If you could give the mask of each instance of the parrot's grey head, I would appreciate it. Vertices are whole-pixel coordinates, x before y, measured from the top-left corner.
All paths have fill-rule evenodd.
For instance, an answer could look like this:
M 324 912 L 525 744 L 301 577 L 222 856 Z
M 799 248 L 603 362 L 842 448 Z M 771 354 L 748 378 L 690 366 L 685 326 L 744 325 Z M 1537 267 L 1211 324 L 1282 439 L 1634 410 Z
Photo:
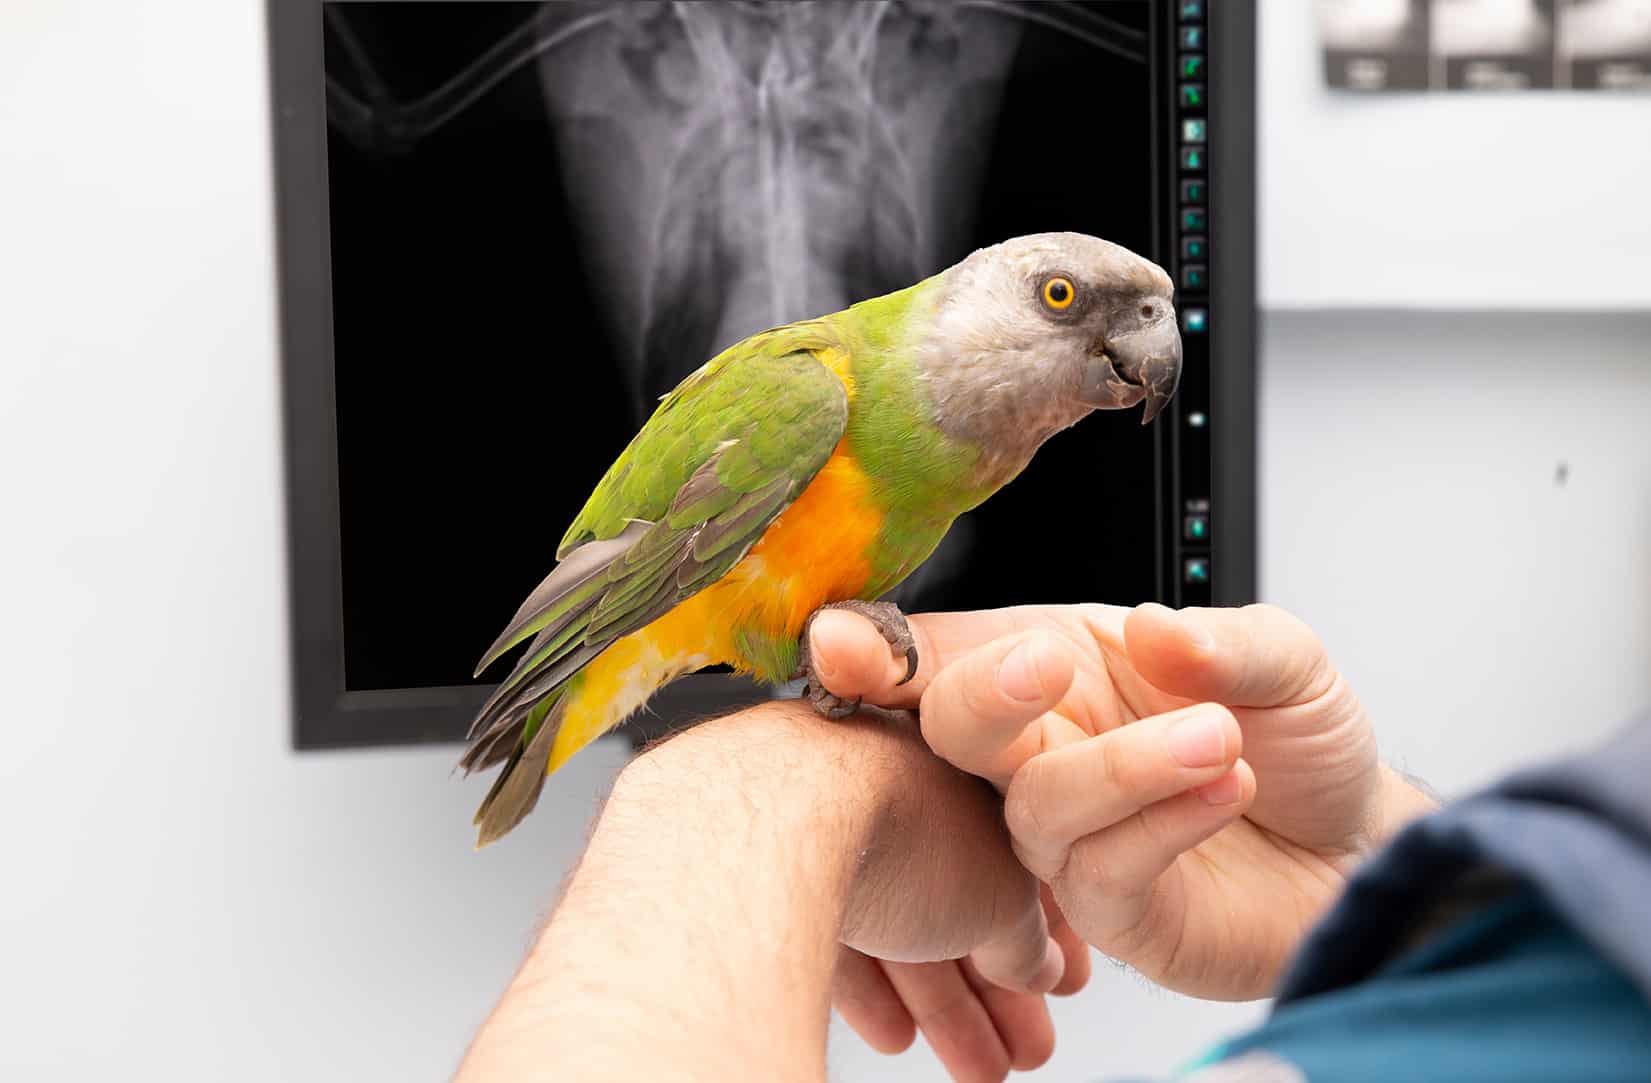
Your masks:
M 1013 475 L 1046 438 L 1096 409 L 1122 409 L 1145 403 L 1143 422 L 1151 420 L 1171 397 L 1179 381 L 1182 353 L 1170 277 L 1160 267 L 1116 244 L 1077 233 L 1046 233 L 1015 238 L 974 253 L 936 278 L 937 303 L 918 354 L 919 378 L 927 385 L 937 424 L 952 435 L 979 445 Z

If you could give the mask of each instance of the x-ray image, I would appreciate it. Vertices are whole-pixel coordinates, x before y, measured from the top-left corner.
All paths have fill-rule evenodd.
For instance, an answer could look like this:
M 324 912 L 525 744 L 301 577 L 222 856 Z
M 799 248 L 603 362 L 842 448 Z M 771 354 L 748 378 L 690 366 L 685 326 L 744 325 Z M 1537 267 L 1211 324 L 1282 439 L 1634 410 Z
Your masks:
M 1424 90 L 1429 84 L 1428 15 L 1426 0 L 1318 0 L 1317 8 L 1320 32 L 1324 48 L 1325 79 L 1331 87 L 1364 90 Z
M 762 328 L 823 314 L 918 281 L 986 244 L 1041 230 L 1079 230 L 1155 254 L 1155 137 L 1147 2 L 1019 4 L 996 0 L 899 0 L 883 3 L 454 3 L 393 0 L 325 5 L 332 320 L 338 441 L 346 669 L 352 689 L 466 682 L 475 655 L 550 564 L 562 531 L 663 394 L 721 349 Z M 1013 486 L 960 522 L 899 598 L 908 609 L 964 608 L 1088 597 L 1129 604 L 1152 597 L 1157 489 L 1152 429 L 1100 421 L 1057 436 Z M 1025 561 L 1025 524 L 1060 508 L 1067 528 L 1038 562 Z
M 1582 89 L 1651 89 L 1651 0 L 1561 0 L 1558 29 L 1558 48 L 1561 65 L 1568 71 L 1569 85 Z

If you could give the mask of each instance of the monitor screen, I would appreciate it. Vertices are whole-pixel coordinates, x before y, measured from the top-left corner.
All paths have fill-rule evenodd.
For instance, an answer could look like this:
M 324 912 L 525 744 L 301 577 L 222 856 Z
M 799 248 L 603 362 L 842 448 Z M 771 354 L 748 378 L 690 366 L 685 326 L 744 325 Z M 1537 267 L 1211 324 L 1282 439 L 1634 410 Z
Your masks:
M 1213 559 L 1210 454 L 1211 199 L 1208 23 L 1202 2 L 610 4 L 606 2 L 324 2 L 314 20 L 324 81 L 324 220 L 336 502 L 338 649 L 344 693 L 471 687 L 474 661 L 550 567 L 566 526 L 663 394 L 725 346 L 768 327 L 837 310 L 935 274 L 978 248 L 1019 234 L 1063 230 L 1099 235 L 1155 260 L 1175 276 L 1185 352 L 1182 392 L 1159 420 L 1143 428 L 1139 410 L 1099 412 L 1050 440 L 1016 481 L 957 523 L 931 559 L 892 596 L 907 611 L 1078 601 L 1208 603 L 1222 570 Z

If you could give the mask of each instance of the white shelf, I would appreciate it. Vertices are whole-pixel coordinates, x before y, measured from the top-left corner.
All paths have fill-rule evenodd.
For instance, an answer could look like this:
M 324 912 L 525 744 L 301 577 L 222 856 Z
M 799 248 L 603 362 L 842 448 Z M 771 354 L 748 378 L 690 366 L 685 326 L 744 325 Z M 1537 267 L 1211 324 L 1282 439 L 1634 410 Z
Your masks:
M 1385 308 L 1602 310 L 1651 308 L 1651 94 L 1560 92 L 1359 95 L 1325 88 L 1312 6 L 1307 0 L 1268 0 L 1259 12 L 1259 292 L 1262 305 L 1273 309 Z

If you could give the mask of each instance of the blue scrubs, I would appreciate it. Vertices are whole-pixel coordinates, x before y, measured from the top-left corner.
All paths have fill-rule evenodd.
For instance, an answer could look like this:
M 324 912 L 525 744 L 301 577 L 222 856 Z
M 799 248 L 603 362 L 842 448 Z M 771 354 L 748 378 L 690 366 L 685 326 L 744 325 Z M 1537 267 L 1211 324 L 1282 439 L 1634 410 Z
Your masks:
M 1588 757 L 1522 774 L 1413 824 L 1353 877 L 1342 897 L 1306 940 L 1286 975 L 1270 1018 L 1255 1030 L 1219 1047 L 1175 1077 L 1200 1083 L 1477 1083 L 1621 1083 L 1651 1081 L 1651 723 L 1648 717 Z

